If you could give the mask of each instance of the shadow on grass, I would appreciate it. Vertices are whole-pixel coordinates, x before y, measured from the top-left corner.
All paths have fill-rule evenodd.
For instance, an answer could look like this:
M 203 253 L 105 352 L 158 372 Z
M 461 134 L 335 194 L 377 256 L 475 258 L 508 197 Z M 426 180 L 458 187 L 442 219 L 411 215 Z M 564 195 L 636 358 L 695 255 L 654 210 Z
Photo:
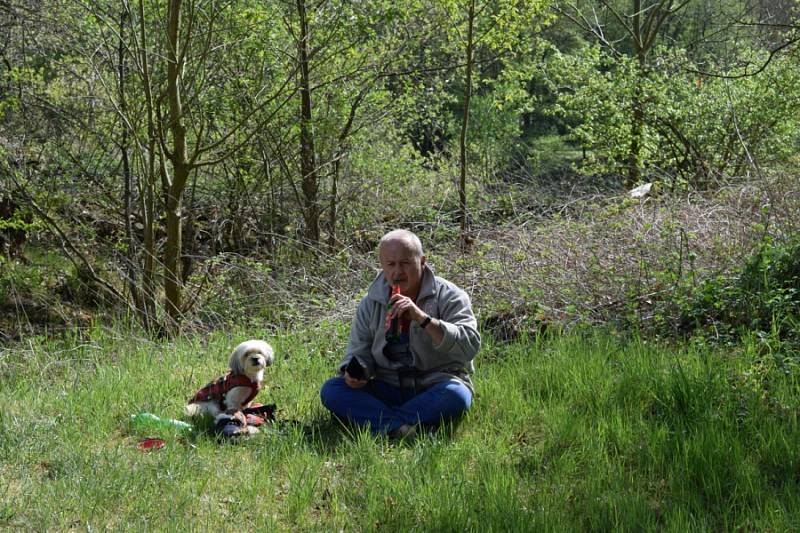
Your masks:
M 411 439 L 396 439 L 383 434 L 373 435 L 368 428 L 359 426 L 332 415 L 319 414 L 307 422 L 294 419 L 285 419 L 279 418 L 259 426 L 259 434 L 249 437 L 223 438 L 215 432 L 213 419 L 209 416 L 200 416 L 191 420 L 193 431 L 180 437 L 181 441 L 191 445 L 209 441 L 216 441 L 221 445 L 243 443 L 251 440 L 259 435 L 263 437 L 269 435 L 273 438 L 289 439 L 305 443 L 317 453 L 324 455 L 336 452 L 340 447 L 349 446 L 363 439 L 369 439 L 394 446 L 413 447 L 423 442 L 451 442 L 464 418 L 444 422 L 439 425 L 421 425 L 417 427 L 416 437 Z
M 349 445 L 358 440 L 365 438 L 386 442 L 398 446 L 412 447 L 427 441 L 449 442 L 454 439 L 463 418 L 445 422 L 438 425 L 419 425 L 415 439 L 401 439 L 393 438 L 383 434 L 373 435 L 369 429 L 339 418 L 334 415 L 325 416 L 306 424 L 292 422 L 302 428 L 303 439 L 319 453 L 326 454 L 336 451 L 341 445 Z

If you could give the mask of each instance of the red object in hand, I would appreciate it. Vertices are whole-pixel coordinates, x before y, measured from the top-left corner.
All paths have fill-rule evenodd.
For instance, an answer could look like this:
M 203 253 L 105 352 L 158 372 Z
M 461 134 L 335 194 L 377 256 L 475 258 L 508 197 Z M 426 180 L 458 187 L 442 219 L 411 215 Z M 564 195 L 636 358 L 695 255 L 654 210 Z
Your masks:
M 394 285 L 393 287 L 392 285 L 392 290 L 391 295 L 393 296 L 401 293 L 401 290 L 399 285 Z

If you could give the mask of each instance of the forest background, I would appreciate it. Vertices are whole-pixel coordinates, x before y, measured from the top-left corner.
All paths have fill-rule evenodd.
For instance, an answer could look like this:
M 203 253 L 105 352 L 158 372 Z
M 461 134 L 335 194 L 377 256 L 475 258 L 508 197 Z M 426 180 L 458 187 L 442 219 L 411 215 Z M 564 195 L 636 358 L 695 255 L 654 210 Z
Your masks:
M 374 270 L 376 241 L 387 228 L 406 227 L 419 233 L 435 268 L 470 290 L 483 324 L 509 336 L 547 324 L 614 322 L 682 336 L 720 317 L 740 327 L 742 310 L 697 311 L 714 291 L 736 291 L 729 282 L 747 262 L 768 247 L 790 245 L 796 234 L 796 171 L 799 133 L 798 2 L 633 0 L 616 2 L 477 1 L 141 2 L 3 2 L 0 50 L 0 194 L 3 198 L 2 339 L 13 340 L 38 331 L 85 325 L 97 317 L 123 318 L 159 335 L 245 323 L 271 328 L 346 316 Z M 650 183 L 650 192 L 634 199 L 626 191 Z M 781 306 L 796 301 L 796 294 L 781 294 Z M 750 326 L 769 331 L 771 319 Z

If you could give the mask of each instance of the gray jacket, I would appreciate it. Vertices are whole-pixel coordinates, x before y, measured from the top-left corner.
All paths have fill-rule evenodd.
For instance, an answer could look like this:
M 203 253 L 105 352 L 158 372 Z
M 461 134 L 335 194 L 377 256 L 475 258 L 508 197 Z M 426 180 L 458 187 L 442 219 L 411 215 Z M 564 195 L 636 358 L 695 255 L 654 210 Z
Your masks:
M 436 346 L 428 334 L 412 321 L 410 329 L 410 349 L 412 353 L 416 372 L 415 383 L 420 390 L 439 382 L 455 378 L 472 388 L 469 376 L 474 370 L 472 362 L 480 347 L 480 337 L 469 297 L 464 291 L 445 279 L 435 276 L 429 268 L 425 265 L 420 290 L 416 303 L 421 310 L 439 321 L 445 333 L 442 342 Z M 366 378 L 376 378 L 394 385 L 399 386 L 398 364 L 388 359 L 384 354 L 386 344 L 384 324 L 390 292 L 389 285 L 381 272 L 370 286 L 367 295 L 360 301 L 352 326 L 346 354 L 340 366 L 341 372 L 354 356 L 366 370 Z

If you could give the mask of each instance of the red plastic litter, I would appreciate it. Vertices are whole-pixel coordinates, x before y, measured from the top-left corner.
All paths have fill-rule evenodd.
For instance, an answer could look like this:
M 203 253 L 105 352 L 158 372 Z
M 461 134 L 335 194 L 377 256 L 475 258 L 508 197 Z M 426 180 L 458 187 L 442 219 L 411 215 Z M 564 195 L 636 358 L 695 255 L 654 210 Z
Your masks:
M 155 438 L 147 438 L 142 440 L 137 444 L 137 448 L 144 451 L 154 450 L 163 448 L 165 445 L 165 441 L 161 439 Z

